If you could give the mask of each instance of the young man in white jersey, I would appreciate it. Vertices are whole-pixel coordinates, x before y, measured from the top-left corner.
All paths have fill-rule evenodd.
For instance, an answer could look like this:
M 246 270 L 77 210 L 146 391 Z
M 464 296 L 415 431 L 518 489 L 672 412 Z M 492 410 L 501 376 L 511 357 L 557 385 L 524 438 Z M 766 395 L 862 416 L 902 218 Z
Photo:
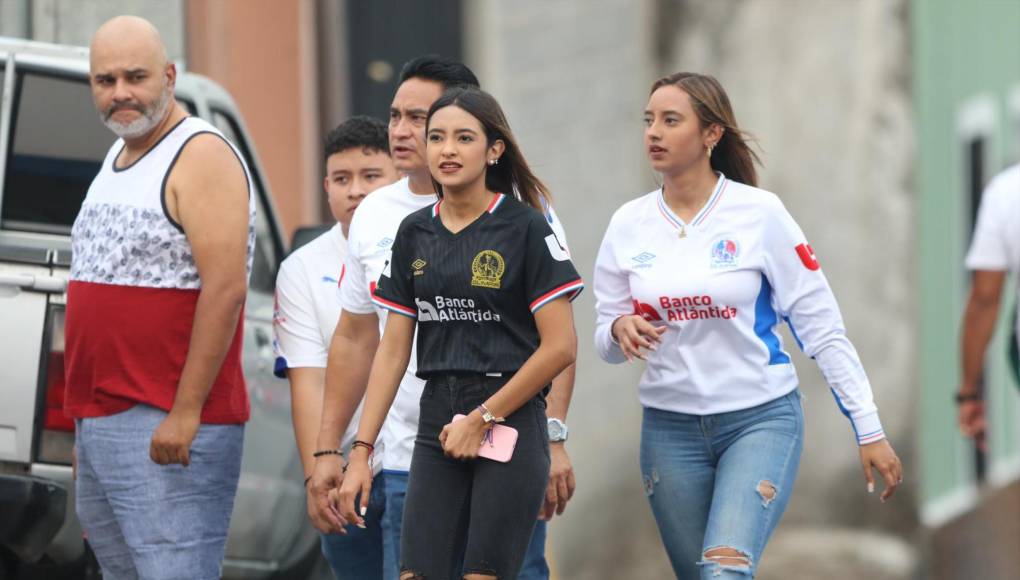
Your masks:
M 437 200 L 425 157 L 425 126 L 428 110 L 444 90 L 459 85 L 479 86 L 476 76 L 463 64 L 436 56 L 422 56 L 407 62 L 401 72 L 400 82 L 390 109 L 389 139 L 394 165 L 407 177 L 368 196 L 351 223 L 345 281 L 341 288 L 341 302 L 344 312 L 331 344 L 322 419 L 317 450 L 326 450 L 350 424 L 350 418 L 363 398 L 371 365 L 387 312 L 374 307 L 371 300 L 374 287 L 390 255 L 390 247 L 402 218 Z M 396 580 L 399 569 L 400 528 L 410 460 L 417 431 L 419 400 L 425 382 L 415 376 L 414 362 L 408 368 L 382 430 L 386 504 L 383 526 L 385 578 Z M 552 468 L 543 515 L 546 519 L 563 510 L 574 489 L 573 472 L 563 444 L 567 434 L 565 419 L 573 385 L 573 366 L 556 378 L 548 399 Z M 318 456 L 309 489 L 309 515 L 320 531 L 337 531 L 347 524 L 334 510 L 336 492 L 342 481 L 342 459 L 335 455 Z M 520 578 L 548 578 L 549 570 L 544 558 L 545 524 L 539 521 Z M 562 240 L 562 229 L 550 208 L 551 226 Z
M 343 266 L 347 253 L 347 238 L 353 213 L 369 193 L 396 180 L 398 175 L 390 157 L 386 125 L 378 119 L 359 115 L 343 123 L 327 135 L 324 150 L 326 173 L 323 186 L 335 225 L 328 231 L 295 251 L 282 263 L 277 279 L 274 319 L 275 347 L 277 354 L 275 374 L 290 381 L 294 430 L 307 484 L 312 471 L 322 407 L 327 357 L 331 338 L 341 314 L 340 286 L 344 281 Z M 337 580 L 360 580 L 382 577 L 383 550 L 381 520 L 384 504 L 383 485 L 379 476 L 380 464 L 375 471 L 380 490 L 372 495 L 373 514 L 366 518 L 365 529 L 349 529 L 346 534 L 321 534 L 322 550 Z M 356 412 L 336 449 L 348 453 L 357 428 L 360 412 Z
M 1016 278 L 1014 291 L 1020 304 L 1020 163 L 1002 172 L 989 183 L 983 194 L 971 246 L 966 259 L 966 267 L 972 271 L 971 290 L 962 323 L 962 377 L 957 399 L 959 407 L 958 420 L 961 431 L 965 436 L 974 438 L 981 448 L 985 449 L 985 405 L 981 388 L 981 378 L 987 347 L 995 331 L 1003 287 L 1011 271 Z M 1020 345 L 1020 319 L 1014 321 L 1010 347 L 1014 365 Z

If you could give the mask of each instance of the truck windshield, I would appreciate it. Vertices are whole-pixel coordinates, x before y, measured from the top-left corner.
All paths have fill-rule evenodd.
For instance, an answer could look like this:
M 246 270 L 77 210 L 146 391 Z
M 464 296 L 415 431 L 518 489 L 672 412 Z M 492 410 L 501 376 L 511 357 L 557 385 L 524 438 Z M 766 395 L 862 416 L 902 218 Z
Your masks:
M 100 168 L 106 153 L 115 137 L 100 121 L 93 107 L 90 89 L 86 79 L 50 75 L 28 71 L 17 75 L 10 154 L 8 158 L 0 217 L 0 229 L 49 233 L 68 234 L 91 182 Z

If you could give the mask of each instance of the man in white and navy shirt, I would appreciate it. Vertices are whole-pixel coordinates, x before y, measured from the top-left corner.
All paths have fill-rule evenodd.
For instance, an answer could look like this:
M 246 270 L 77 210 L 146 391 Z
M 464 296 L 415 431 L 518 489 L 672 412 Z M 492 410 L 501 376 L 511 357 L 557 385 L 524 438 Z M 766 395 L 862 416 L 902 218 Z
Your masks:
M 312 472 L 322 410 L 325 373 L 330 342 L 341 315 L 340 287 L 346 283 L 343 266 L 348 252 L 349 227 L 355 211 L 369 193 L 396 180 L 397 174 L 389 154 L 386 125 L 371 117 L 354 117 L 334 129 L 327 137 L 324 150 L 326 169 L 324 188 L 335 224 L 330 230 L 293 252 L 282 264 L 277 279 L 274 321 L 277 376 L 289 378 L 291 387 L 293 423 L 306 479 Z M 383 549 L 381 521 L 384 503 L 383 487 L 380 483 L 372 495 L 372 513 L 366 516 L 366 529 L 351 528 L 346 535 L 322 534 L 322 548 L 337 579 L 366 579 L 382 577 Z M 357 430 L 360 406 L 347 430 L 330 450 L 348 453 Z M 376 462 L 377 476 L 382 462 Z
M 970 293 L 962 324 L 962 377 L 957 399 L 959 406 L 958 423 L 963 434 L 976 440 L 983 449 L 986 426 L 984 403 L 980 385 L 986 350 L 995 330 L 1003 287 L 1010 272 L 1014 275 L 1014 291 L 1020 304 L 1020 163 L 997 175 L 984 190 L 971 246 L 966 258 L 966 266 L 973 274 Z M 1010 348 L 1016 365 L 1016 354 L 1020 347 L 1020 319 L 1015 319 L 1012 332 Z

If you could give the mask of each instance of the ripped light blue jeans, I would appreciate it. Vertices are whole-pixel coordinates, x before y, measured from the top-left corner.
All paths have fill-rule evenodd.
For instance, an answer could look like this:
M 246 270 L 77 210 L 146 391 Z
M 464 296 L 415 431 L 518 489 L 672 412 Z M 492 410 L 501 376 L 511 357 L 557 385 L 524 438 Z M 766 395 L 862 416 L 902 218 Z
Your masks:
M 643 418 L 640 461 L 645 490 L 674 571 L 679 579 L 725 580 L 753 578 L 764 547 L 787 506 L 798 469 L 803 443 L 803 414 L 799 391 L 795 391 L 767 403 L 749 409 L 704 416 L 683 414 L 645 407 Z

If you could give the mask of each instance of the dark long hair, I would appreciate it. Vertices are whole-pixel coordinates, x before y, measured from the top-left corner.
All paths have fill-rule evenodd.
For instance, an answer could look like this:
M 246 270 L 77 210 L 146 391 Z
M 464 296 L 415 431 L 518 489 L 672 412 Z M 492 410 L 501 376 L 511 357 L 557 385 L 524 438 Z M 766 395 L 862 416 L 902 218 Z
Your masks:
M 509 124 L 500 106 L 492 96 L 478 88 L 461 86 L 447 90 L 429 109 L 426 130 L 426 136 L 433 116 L 438 110 L 451 106 L 459 107 L 477 119 L 480 123 L 486 135 L 486 146 L 490 146 L 497 140 L 502 140 L 506 148 L 495 166 L 486 166 L 485 185 L 488 190 L 515 196 L 523 202 L 540 211 L 544 211 L 541 198 L 551 203 L 551 195 L 547 187 L 530 169 L 510 129 Z M 442 186 L 433 177 L 433 184 L 441 197 Z
M 692 106 L 703 128 L 717 123 L 723 130 L 723 135 L 714 148 L 710 160 L 711 167 L 724 174 L 727 178 L 752 186 L 757 186 L 757 176 L 755 164 L 761 165 L 759 157 L 751 148 L 749 144 L 753 139 L 738 127 L 728 96 L 720 83 L 712 76 L 695 73 L 681 72 L 657 80 L 652 86 L 650 94 L 667 85 L 676 86 L 689 95 Z

